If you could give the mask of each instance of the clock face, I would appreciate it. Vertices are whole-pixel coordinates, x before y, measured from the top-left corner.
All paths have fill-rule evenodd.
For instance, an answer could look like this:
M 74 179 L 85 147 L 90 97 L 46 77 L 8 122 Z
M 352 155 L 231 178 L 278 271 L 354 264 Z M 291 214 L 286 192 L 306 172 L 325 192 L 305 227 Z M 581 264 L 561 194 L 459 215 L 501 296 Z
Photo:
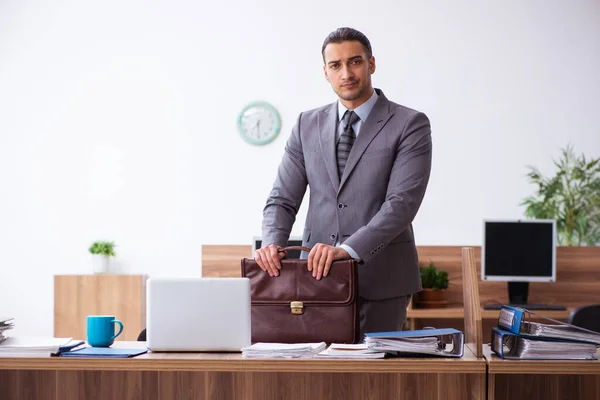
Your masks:
M 257 145 L 263 145 L 272 141 L 278 134 L 280 130 L 280 116 L 276 109 L 268 103 L 264 102 L 255 102 L 247 105 L 239 114 L 237 124 L 240 135 L 249 143 Z

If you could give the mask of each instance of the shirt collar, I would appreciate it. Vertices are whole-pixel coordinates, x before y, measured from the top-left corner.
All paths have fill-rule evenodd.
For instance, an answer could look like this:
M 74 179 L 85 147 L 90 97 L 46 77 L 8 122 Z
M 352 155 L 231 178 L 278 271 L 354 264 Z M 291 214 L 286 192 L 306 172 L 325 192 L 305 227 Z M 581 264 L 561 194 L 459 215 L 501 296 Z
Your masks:
M 359 117 L 362 122 L 366 121 L 366 120 L 374 106 L 378 98 L 378 95 L 374 89 L 372 96 L 365 102 L 355 109 L 353 110 Z M 348 109 L 338 100 L 338 121 L 342 121 L 341 120 Z

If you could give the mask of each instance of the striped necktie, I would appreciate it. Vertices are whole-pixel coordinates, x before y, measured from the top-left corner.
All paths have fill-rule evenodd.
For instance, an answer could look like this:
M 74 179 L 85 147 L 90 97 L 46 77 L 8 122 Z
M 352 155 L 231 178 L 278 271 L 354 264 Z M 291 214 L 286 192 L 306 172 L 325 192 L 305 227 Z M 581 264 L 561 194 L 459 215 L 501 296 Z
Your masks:
M 356 137 L 352 125 L 359 120 L 359 116 L 354 111 L 347 110 L 345 113 L 341 122 L 343 130 L 338 140 L 336 149 L 338 172 L 340 180 L 343 174 L 347 160 Z

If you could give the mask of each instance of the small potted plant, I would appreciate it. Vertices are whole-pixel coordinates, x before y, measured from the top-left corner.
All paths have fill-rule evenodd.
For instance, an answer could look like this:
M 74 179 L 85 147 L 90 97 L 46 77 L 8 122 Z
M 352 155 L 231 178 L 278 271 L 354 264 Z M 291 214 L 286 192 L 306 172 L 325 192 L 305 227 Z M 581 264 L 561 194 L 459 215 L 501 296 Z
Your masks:
M 97 241 L 90 246 L 89 251 L 92 255 L 92 260 L 94 273 L 99 274 L 105 274 L 109 272 L 110 257 L 116 256 L 114 249 L 115 245 L 114 242 L 102 241 Z
M 434 263 L 431 261 L 427 267 L 420 265 L 420 271 L 423 290 L 418 294 L 418 304 L 424 308 L 432 308 L 445 307 L 448 303 L 446 292 L 449 284 L 448 273 L 445 271 L 437 269 Z

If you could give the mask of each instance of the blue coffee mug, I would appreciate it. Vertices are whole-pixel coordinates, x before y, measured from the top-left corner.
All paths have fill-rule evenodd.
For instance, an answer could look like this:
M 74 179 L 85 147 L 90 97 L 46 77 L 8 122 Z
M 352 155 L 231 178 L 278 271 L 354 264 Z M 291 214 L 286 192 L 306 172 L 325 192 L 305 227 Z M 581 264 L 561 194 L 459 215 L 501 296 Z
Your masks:
M 95 347 L 109 347 L 114 343 L 114 339 L 122 333 L 123 325 L 121 321 L 116 320 L 114 316 L 106 315 L 94 315 L 90 316 L 87 316 L 87 341 L 90 346 Z M 119 324 L 120 329 L 115 335 L 115 324 Z

